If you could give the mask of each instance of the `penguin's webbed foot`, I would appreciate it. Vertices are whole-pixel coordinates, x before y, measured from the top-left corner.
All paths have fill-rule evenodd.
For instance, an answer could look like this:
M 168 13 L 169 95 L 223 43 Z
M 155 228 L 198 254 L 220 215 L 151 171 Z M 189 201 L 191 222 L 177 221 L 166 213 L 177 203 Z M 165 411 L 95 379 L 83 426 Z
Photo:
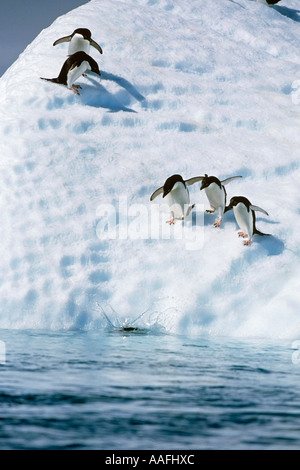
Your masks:
M 215 227 L 220 227 L 222 222 L 222 219 L 221 218 L 217 220 L 214 224 Z
M 246 237 L 247 235 L 247 233 L 240 231 L 238 233 L 239 238 L 240 237 Z
M 73 83 L 71 90 L 78 95 L 80 95 L 79 91 L 78 90 L 78 89 L 82 89 L 83 88 L 79 85 L 74 85 Z
M 251 242 L 251 240 L 249 237 L 248 239 L 244 241 L 244 244 L 245 246 L 249 246 Z
M 165 222 L 168 223 L 170 225 L 174 225 L 175 223 L 174 217 L 173 217 L 169 220 Z

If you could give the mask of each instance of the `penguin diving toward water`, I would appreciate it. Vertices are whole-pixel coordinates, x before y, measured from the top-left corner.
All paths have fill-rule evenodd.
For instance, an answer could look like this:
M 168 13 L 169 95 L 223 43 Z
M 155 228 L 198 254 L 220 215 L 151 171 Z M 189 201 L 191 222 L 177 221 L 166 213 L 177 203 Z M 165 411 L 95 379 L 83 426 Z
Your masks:
M 67 86 L 71 90 L 77 94 L 80 94 L 78 90 L 82 86 L 73 84 L 85 71 L 89 70 L 95 73 L 100 76 L 101 74 L 97 62 L 91 57 L 83 51 L 79 51 L 72 55 L 67 58 L 62 67 L 58 77 L 56 78 L 45 78 L 41 77 L 41 79 L 53 82 L 59 84 Z
M 77 52 L 82 51 L 89 54 L 90 50 L 90 46 L 92 46 L 99 51 L 100 55 L 103 53 L 102 49 L 99 44 L 98 44 L 92 39 L 91 30 L 84 28 L 79 28 L 74 30 L 72 34 L 61 38 L 57 40 L 53 43 L 53 47 L 60 43 L 69 42 L 68 55 L 71 55 Z
M 220 227 L 222 221 L 223 215 L 225 211 L 226 205 L 227 194 L 224 186 L 235 179 L 242 178 L 242 176 L 237 176 L 231 177 L 221 181 L 215 176 L 209 176 L 206 174 L 202 178 L 202 182 L 200 190 L 204 189 L 210 204 L 211 208 L 205 211 L 209 213 L 214 213 L 217 209 L 219 217 L 214 224 L 215 227 Z
M 170 209 L 171 218 L 167 222 L 171 225 L 175 224 L 175 219 L 184 220 L 185 217 L 189 215 L 190 211 L 193 209 L 194 205 L 190 205 L 190 201 L 189 192 L 187 186 L 193 185 L 195 183 L 201 181 L 203 177 L 194 177 L 187 180 L 183 180 L 182 175 L 174 174 L 167 179 L 162 187 L 158 188 L 150 197 L 150 201 L 152 201 L 161 194 L 163 198 L 167 197 L 168 204 Z
M 236 221 L 242 231 L 237 232 L 240 237 L 244 237 L 248 236 L 248 239 L 244 241 L 244 245 L 250 245 L 253 235 L 257 234 L 263 236 L 270 236 L 270 234 L 265 234 L 261 232 L 256 229 L 256 218 L 255 211 L 259 211 L 268 216 L 269 214 L 263 209 L 257 206 L 252 205 L 250 201 L 246 198 L 241 196 L 236 196 L 231 198 L 229 205 L 226 207 L 226 211 L 233 209 Z

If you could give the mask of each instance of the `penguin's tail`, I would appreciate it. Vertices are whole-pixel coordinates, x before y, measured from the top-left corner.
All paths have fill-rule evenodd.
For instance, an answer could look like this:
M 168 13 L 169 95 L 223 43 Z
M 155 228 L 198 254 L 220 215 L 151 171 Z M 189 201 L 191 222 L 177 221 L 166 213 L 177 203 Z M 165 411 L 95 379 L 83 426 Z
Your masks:
M 255 229 L 253 233 L 254 234 L 256 234 L 260 236 L 271 236 L 271 234 L 269 234 L 263 233 L 256 229 Z
M 49 81 L 55 83 L 59 83 L 58 78 L 49 78 L 39 77 L 43 80 Z

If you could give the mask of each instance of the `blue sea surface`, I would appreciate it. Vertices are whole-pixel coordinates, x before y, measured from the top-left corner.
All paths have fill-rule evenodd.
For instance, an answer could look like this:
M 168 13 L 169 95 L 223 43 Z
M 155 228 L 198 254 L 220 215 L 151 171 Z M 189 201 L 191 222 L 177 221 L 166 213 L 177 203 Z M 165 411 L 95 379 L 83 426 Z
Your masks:
M 293 358 L 294 353 L 290 341 L 236 340 L 231 338 L 193 337 L 166 334 L 155 331 L 60 331 L 0 330 L 0 339 L 6 350 L 0 365 L 0 449 L 97 449 L 112 450 L 239 449 L 298 449 L 300 445 L 300 365 Z

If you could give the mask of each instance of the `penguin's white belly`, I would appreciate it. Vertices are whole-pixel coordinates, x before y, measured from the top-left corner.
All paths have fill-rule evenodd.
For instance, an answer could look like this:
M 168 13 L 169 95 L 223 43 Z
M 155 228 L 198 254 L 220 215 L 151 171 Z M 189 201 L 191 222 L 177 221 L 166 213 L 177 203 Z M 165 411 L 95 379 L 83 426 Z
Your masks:
M 212 208 L 217 209 L 224 206 L 224 200 L 225 200 L 224 196 L 224 192 L 223 187 L 221 190 L 220 188 L 216 183 L 212 183 L 209 187 L 205 189 L 206 195 Z
M 72 88 L 72 86 L 77 79 L 78 78 L 87 70 L 90 70 L 91 68 L 89 63 L 87 62 L 89 61 L 83 61 L 80 65 L 79 67 L 75 67 L 75 68 L 69 71 L 67 80 L 67 84 L 68 88 Z
M 240 203 L 234 207 L 234 213 L 237 223 L 242 231 L 247 234 L 251 238 L 253 234 L 253 217 L 251 209 L 248 213 L 247 207 L 244 204 Z
M 189 198 L 189 194 L 187 190 L 183 184 L 178 184 L 176 188 L 175 186 L 168 195 L 168 202 L 170 209 L 174 214 L 174 218 L 182 219 L 188 211 L 190 199 Z
M 81 35 L 77 34 L 75 34 L 72 38 L 69 44 L 68 53 L 68 55 L 71 55 L 79 51 L 82 51 L 88 54 L 89 54 L 90 50 L 90 42 L 82 37 Z

